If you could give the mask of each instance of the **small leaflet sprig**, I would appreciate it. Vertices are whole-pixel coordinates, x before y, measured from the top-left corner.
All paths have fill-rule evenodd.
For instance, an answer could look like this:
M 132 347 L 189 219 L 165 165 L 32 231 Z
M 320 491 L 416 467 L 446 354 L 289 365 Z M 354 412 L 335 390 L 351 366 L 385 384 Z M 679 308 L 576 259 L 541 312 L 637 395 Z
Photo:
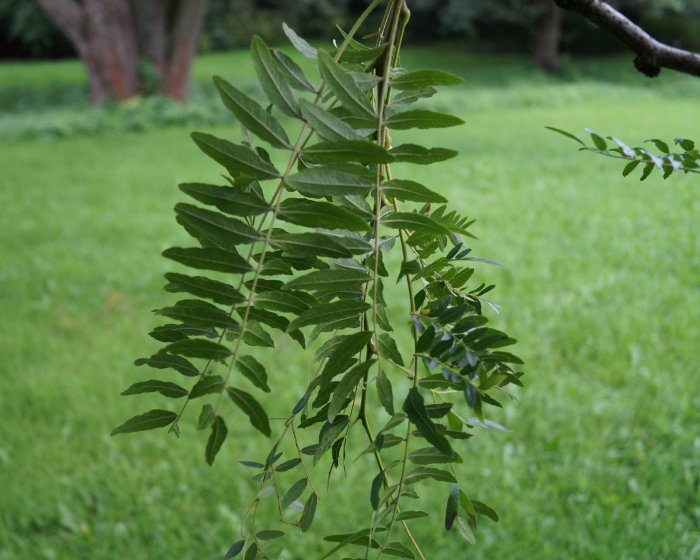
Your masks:
M 374 45 L 355 39 L 363 21 L 382 1 L 374 0 L 334 50 L 315 49 L 288 27 L 283 27 L 293 46 L 316 65 L 317 77 L 307 76 L 294 59 L 254 37 L 250 54 L 266 101 L 263 105 L 220 76 L 213 79 L 222 101 L 242 126 L 245 140 L 239 143 L 198 131 L 191 136 L 198 147 L 226 172 L 224 184 L 184 183 L 179 189 L 192 200 L 175 205 L 176 222 L 195 240 L 192 246 L 167 248 L 163 254 L 185 270 L 167 273 L 165 290 L 179 299 L 155 312 L 169 321 L 149 333 L 161 347 L 135 364 L 182 376 L 178 383 L 154 378 L 131 385 L 124 395 L 151 393 L 179 405 L 173 410 L 158 407 L 130 419 L 114 430 L 115 434 L 169 427 L 175 434 L 191 403 L 202 402 L 197 427 L 210 433 L 203 453 L 210 466 L 222 450 L 230 451 L 228 422 L 243 419 L 273 442 L 266 456 L 240 462 L 253 470 L 259 489 L 243 515 L 240 536 L 228 549 L 224 558 L 276 558 L 289 531 L 309 532 L 322 501 L 319 468 L 323 467 L 327 485 L 336 469 L 352 469 L 368 453 L 377 467 L 367 478 L 369 521 L 360 529 L 326 536 L 326 559 L 349 546 L 405 558 L 425 558 L 409 523 L 430 513 L 405 507 L 406 497 L 416 497 L 424 484 L 449 484 L 444 526 L 473 543 L 478 514 L 498 520 L 491 507 L 470 499 L 458 485 L 456 465 L 464 461 L 455 448 L 481 426 L 498 426 L 484 417 L 484 405 L 501 406 L 496 397 L 510 385 L 521 385 L 518 357 L 501 350 L 516 341 L 490 326 L 481 306 L 492 284 L 470 285 L 475 266 L 489 260 L 474 256 L 464 244 L 474 221 L 449 208 L 447 198 L 427 186 L 392 174 L 392 165 L 432 165 L 456 156 L 454 149 L 392 143 L 391 131 L 449 127 L 463 124 L 458 117 L 421 108 L 419 102 L 447 86 L 458 86 L 462 78 L 437 70 L 408 71 L 399 67 L 399 51 L 409 12 L 404 0 L 390 2 Z M 283 389 L 274 371 L 267 372 L 265 356 L 286 336 L 303 352 L 314 352 L 315 372 L 291 412 L 276 410 L 274 397 Z M 391 323 L 399 304 L 385 296 L 384 286 L 394 277 L 407 285 L 401 322 Z M 413 349 L 407 352 L 398 329 L 410 329 Z M 383 426 L 377 431 L 369 419 L 383 414 Z M 474 417 L 464 420 L 459 408 L 472 409 Z M 301 128 L 295 139 L 289 132 L 290 123 Z M 388 255 L 400 250 L 399 264 Z M 353 458 L 358 443 L 365 451 Z
M 613 158 L 627 160 L 628 162 L 622 170 L 622 175 L 626 177 L 634 171 L 638 166 L 642 165 L 641 181 L 647 179 L 655 169 L 660 170 L 665 180 L 675 172 L 681 171 L 685 173 L 700 173 L 700 152 L 696 147 L 694 141 L 686 138 L 675 138 L 673 145 L 679 147 L 682 151 L 672 151 L 668 143 L 658 138 L 652 138 L 644 141 L 654 145 L 658 152 L 653 152 L 644 147 L 631 147 L 612 135 L 605 138 L 589 129 L 585 129 L 592 141 L 591 145 L 586 144 L 583 140 L 571 133 L 560 129 L 548 126 L 547 128 L 577 142 L 581 145 L 580 151 L 590 151 Z M 612 141 L 613 147 L 609 145 L 608 141 Z

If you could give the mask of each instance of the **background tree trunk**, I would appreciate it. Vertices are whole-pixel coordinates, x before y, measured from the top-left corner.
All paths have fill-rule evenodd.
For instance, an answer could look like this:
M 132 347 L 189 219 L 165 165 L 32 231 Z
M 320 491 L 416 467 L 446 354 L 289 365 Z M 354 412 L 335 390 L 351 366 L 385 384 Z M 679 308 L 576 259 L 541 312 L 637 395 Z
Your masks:
M 556 6 L 553 0 L 547 0 L 548 6 L 546 11 L 540 19 L 534 40 L 532 54 L 536 64 L 548 72 L 555 72 L 558 68 L 560 41 L 561 37 L 563 17 L 563 13 L 561 9 Z
M 161 93 L 183 102 L 187 96 L 191 66 L 206 10 L 207 0 L 84 0 L 81 4 L 74 0 L 37 0 L 38 4 L 74 45 L 88 72 L 92 103 L 99 103 L 110 100 L 122 101 L 140 93 Z M 143 62 L 150 63 L 145 68 Z

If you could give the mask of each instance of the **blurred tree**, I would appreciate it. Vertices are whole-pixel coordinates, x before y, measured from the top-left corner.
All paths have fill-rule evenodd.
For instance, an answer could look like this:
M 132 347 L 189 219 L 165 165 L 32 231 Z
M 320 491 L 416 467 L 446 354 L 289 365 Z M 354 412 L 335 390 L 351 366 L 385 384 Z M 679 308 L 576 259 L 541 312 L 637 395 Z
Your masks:
M 140 93 L 160 93 L 181 101 L 186 100 L 191 65 L 208 0 L 82 0 L 37 0 L 38 4 L 55 24 L 69 39 L 86 66 L 89 78 L 92 103 L 98 103 L 108 100 L 123 100 Z

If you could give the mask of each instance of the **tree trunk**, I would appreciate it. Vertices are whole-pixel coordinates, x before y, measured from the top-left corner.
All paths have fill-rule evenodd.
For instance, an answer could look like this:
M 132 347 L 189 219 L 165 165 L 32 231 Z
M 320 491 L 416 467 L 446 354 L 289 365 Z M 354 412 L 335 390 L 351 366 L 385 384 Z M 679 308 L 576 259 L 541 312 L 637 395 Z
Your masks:
M 82 4 L 74 0 L 37 0 L 40 7 L 71 41 L 86 67 L 89 78 L 92 103 L 98 103 L 109 100 L 120 101 L 141 93 L 159 92 L 180 101 L 186 100 L 191 67 L 208 0 L 83 0 Z M 143 61 L 150 63 L 150 68 L 139 67 Z
M 547 72 L 553 72 L 557 70 L 559 57 L 559 49 L 561 36 L 563 16 L 562 10 L 555 5 L 553 0 L 546 0 L 549 5 L 546 11 L 538 22 L 538 26 L 534 40 L 532 55 L 536 63 Z
M 207 0 L 175 0 L 171 8 L 171 33 L 168 65 L 162 90 L 164 94 L 180 101 L 184 101 L 187 97 L 191 67 L 196 48 L 197 42 L 206 10 Z

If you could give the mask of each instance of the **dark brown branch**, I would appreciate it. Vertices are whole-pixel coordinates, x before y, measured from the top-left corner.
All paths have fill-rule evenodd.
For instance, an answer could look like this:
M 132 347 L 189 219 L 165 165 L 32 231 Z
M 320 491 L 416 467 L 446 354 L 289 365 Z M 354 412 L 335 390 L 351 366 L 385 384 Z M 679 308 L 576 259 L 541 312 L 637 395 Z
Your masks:
M 638 55 L 634 62 L 637 70 L 649 77 L 657 77 L 662 67 L 700 77 L 700 55 L 689 51 L 669 46 L 655 39 L 643 29 L 634 23 L 603 0 L 555 0 L 556 4 L 561 8 L 579 13 L 604 30 L 616 36 L 631 48 Z

